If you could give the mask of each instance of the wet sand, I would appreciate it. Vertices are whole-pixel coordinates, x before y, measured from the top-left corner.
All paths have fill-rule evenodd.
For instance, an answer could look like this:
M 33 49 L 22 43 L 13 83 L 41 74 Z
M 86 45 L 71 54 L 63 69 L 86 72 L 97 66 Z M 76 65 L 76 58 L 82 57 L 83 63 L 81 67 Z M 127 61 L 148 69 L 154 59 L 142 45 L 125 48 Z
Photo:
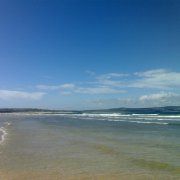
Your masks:
M 49 179 L 56 180 L 100 180 L 161 180 L 159 179 L 168 180 L 178 180 L 178 176 L 176 179 L 176 177 L 165 174 L 164 175 L 160 174 L 153 174 L 155 175 L 149 174 L 133 174 L 129 173 L 115 174 L 84 174 L 86 173 L 78 174 L 64 174 L 61 172 L 51 172 L 43 171 L 39 172 L 33 171 L 22 171 L 20 172 L 16 171 L 12 172 L 4 171 L 0 171 L 0 179 L 5 180 L 31 180 L 29 179 L 38 180 L 51 180 Z

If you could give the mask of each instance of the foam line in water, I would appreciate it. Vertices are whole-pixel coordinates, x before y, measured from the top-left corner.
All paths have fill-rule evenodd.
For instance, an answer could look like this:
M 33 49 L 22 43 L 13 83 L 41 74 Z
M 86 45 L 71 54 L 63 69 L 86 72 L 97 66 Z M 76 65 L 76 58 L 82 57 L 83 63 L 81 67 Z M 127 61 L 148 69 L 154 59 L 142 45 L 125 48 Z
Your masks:
M 167 125 L 170 123 L 162 122 L 154 122 L 150 121 L 152 122 L 146 121 L 135 121 L 134 119 L 134 121 L 120 120 L 107 120 L 110 121 L 114 121 L 119 122 L 117 121 L 124 122 L 136 123 L 145 124 L 154 124 L 163 125 Z
M 96 120 L 103 121 L 118 122 L 124 122 L 131 123 L 146 124 L 150 124 L 163 125 L 167 125 L 170 123 L 166 122 L 159 122 L 149 121 L 145 121 L 131 120 L 116 119 L 105 119 L 107 118 L 96 119 L 88 117 L 83 118 L 86 120 Z
M 1 144 L 4 142 L 5 138 L 5 137 L 7 134 L 7 132 L 5 128 L 3 127 L 1 127 L 0 130 L 1 134 L 2 133 L 0 141 L 0 145 Z
M 8 133 L 7 134 L 7 129 L 5 127 L 9 126 L 12 124 L 9 122 L 5 122 L 4 125 L 4 127 L 0 127 L 0 131 L 2 135 L 1 134 L 0 140 L 0 144 L 2 144 L 5 140 L 5 138 Z
M 135 113 L 131 115 L 140 116 L 149 116 L 147 115 L 152 116 L 158 116 L 160 114 L 138 114 Z

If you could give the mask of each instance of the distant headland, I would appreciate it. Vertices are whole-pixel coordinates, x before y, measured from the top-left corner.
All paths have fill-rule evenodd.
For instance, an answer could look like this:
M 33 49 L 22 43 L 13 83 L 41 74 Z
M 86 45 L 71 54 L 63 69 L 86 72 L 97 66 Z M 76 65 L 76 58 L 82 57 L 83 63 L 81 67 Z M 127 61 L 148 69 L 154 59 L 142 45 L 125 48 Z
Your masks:
M 180 106 L 166 106 L 164 107 L 158 107 L 140 108 L 128 108 L 124 107 L 118 108 L 102 109 L 94 110 L 57 110 L 44 109 L 32 108 L 0 108 L 0 113 L 49 113 L 55 114 L 54 113 L 92 113 L 115 113 L 132 114 L 170 114 L 180 114 Z

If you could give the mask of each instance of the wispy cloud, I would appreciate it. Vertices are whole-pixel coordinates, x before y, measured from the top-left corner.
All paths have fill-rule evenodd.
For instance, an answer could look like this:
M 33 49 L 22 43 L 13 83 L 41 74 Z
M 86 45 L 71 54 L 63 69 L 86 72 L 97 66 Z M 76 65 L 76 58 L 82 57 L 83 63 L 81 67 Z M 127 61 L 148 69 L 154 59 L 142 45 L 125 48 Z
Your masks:
M 29 92 L 21 91 L 5 90 L 0 90 L 0 99 L 5 100 L 20 99 L 34 100 L 38 100 L 42 98 L 45 94 L 44 92 Z
M 72 83 L 66 83 L 68 84 L 64 84 L 60 85 L 60 88 L 65 89 L 74 89 L 75 87 L 76 86 Z
M 109 87 L 111 86 L 100 84 L 102 83 L 95 85 L 93 83 L 93 87 L 92 85 L 87 87 L 88 86 L 80 86 L 70 83 L 65 83 L 67 84 L 55 85 L 37 85 L 36 88 L 43 90 L 57 90 L 63 95 L 67 95 L 75 93 L 78 94 L 92 94 L 90 95 L 97 94 L 113 94 L 124 93 L 127 91 L 113 87 Z
M 104 80 L 105 79 L 110 79 L 115 78 L 124 77 L 128 76 L 128 74 L 120 73 L 106 73 L 108 74 L 103 74 L 99 76 L 97 76 L 97 79 L 103 80 L 102 79 Z
M 175 105 L 180 105 L 180 94 L 178 94 L 171 92 L 160 92 L 158 93 L 151 94 L 145 95 L 143 95 L 139 97 L 139 103 L 144 106 L 158 106 Z
M 112 108 L 127 107 L 137 107 L 137 103 L 135 99 L 129 98 L 109 98 L 105 99 L 97 99 L 88 101 L 88 102 L 92 107 L 101 108 L 99 109 L 104 108 Z
M 169 71 L 165 69 L 152 69 L 154 70 L 150 70 L 142 72 L 138 72 L 130 74 L 120 73 L 109 73 L 100 75 L 95 77 L 94 83 L 98 85 L 102 85 L 114 87 L 119 88 L 144 88 L 159 89 L 163 90 L 167 89 L 180 87 L 180 72 L 170 71 Z
M 91 76 L 95 76 L 97 74 L 93 71 L 88 70 L 84 71 L 89 75 Z
M 91 94 L 113 94 L 126 93 L 124 92 L 126 91 L 117 89 L 104 86 L 105 87 L 101 86 L 99 87 L 86 87 L 88 88 L 83 87 L 79 87 L 74 90 L 75 93 Z
M 175 88 L 180 87 L 180 72 L 170 71 L 169 71 L 165 69 L 152 69 L 154 70 L 150 70 L 142 72 L 137 72 L 132 74 L 118 73 L 110 73 L 101 75 L 96 77 L 97 81 L 97 83 L 104 85 L 117 87 L 120 88 L 145 88 L 160 89 L 164 90 L 165 89 Z
M 87 72 L 92 76 L 93 80 L 90 82 L 81 82 L 81 84 L 80 85 L 75 83 L 68 83 L 56 85 L 38 85 L 37 88 L 43 90 L 56 90 L 61 92 L 61 94 L 66 94 L 64 95 L 76 93 L 89 94 L 118 94 L 126 92 L 131 89 L 151 89 L 164 91 L 169 89 L 169 90 L 174 88 L 175 89 L 179 87 L 180 87 L 180 72 L 170 71 L 163 69 L 153 69 L 155 70 L 150 70 L 142 72 L 138 72 L 130 74 L 122 73 L 110 73 L 98 75 L 96 73 L 89 71 Z
M 67 84 L 55 85 L 46 85 L 40 84 L 42 85 L 37 85 L 36 88 L 43 90 L 53 90 L 68 89 L 72 89 L 76 86 L 74 84 L 70 83 L 65 83 Z
M 38 85 L 37 88 L 43 90 L 57 90 L 62 93 L 60 94 L 66 95 L 74 93 L 85 94 L 111 94 L 124 93 L 127 91 L 123 90 L 117 89 L 113 87 L 105 86 L 97 86 L 85 87 L 79 86 L 72 84 L 63 84 L 61 85 L 56 86 L 42 85 Z
M 108 74 L 103 74 L 96 77 L 97 82 L 95 82 L 102 85 L 111 86 L 120 87 L 124 85 L 124 78 L 130 75 L 122 73 L 106 73 Z
M 136 79 L 135 81 L 130 84 L 131 87 L 142 88 L 148 88 L 161 89 L 177 87 L 180 87 L 180 72 L 166 71 L 168 70 L 162 69 L 158 69 L 154 70 L 151 70 L 143 72 L 139 72 L 135 73 Z
M 40 84 L 36 86 L 36 90 L 34 92 L 30 92 L 25 90 L 14 90 L 0 89 L 0 100 L 40 100 L 46 93 L 53 98 L 58 98 L 58 94 L 65 96 L 70 96 L 82 95 L 91 101 L 92 106 L 101 108 L 120 107 L 144 107 L 157 106 L 176 105 L 180 105 L 180 90 L 179 92 L 180 84 L 180 72 L 170 71 L 163 69 L 148 70 L 150 71 L 138 72 L 129 74 L 123 73 L 111 73 L 103 74 L 91 73 L 91 76 L 87 79 L 92 79 L 90 82 L 90 80 L 82 82 L 69 82 L 62 84 L 54 84 L 50 85 L 46 84 Z M 106 99 L 98 99 L 99 95 L 103 95 L 102 97 L 106 97 Z M 147 94 L 142 92 L 146 92 L 147 89 Z M 134 95 L 133 92 L 137 92 Z M 111 98 L 116 97 L 118 98 Z M 139 94 L 139 96 L 136 95 Z M 82 100 L 85 101 L 85 99 Z
M 156 93 L 148 95 L 144 95 L 140 96 L 139 100 L 141 101 L 145 101 L 158 100 L 159 101 L 160 100 L 164 100 L 168 98 L 176 97 L 180 96 L 178 94 L 170 92 L 159 92 L 161 93 Z
M 95 106 L 99 108 L 103 108 L 122 107 L 146 107 L 163 106 L 176 105 L 180 105 L 180 94 L 178 94 L 171 92 L 161 92 L 157 93 L 145 95 L 139 96 L 141 97 L 126 98 L 102 99 L 98 99 L 88 102 L 92 104 L 92 106 Z
M 58 85 L 44 85 L 40 84 L 42 85 L 37 85 L 36 88 L 42 90 L 57 90 L 61 87 Z

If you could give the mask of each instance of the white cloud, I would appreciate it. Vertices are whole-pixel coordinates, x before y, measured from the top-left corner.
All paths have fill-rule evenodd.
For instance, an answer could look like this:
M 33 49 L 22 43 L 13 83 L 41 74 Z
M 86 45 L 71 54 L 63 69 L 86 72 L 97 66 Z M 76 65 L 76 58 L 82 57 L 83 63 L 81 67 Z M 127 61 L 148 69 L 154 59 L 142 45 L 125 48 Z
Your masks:
M 4 90 L 0 90 L 0 99 L 5 100 L 20 99 L 34 100 L 38 100 L 42 98 L 45 94 L 46 93 L 40 92 L 28 92 L 20 91 Z
M 156 93 L 148 95 L 144 95 L 139 98 L 140 101 L 144 101 L 155 100 L 163 100 L 168 98 L 177 97 L 178 95 L 174 93 L 168 92 L 159 92 L 161 93 Z
M 152 69 L 154 70 L 150 70 L 142 72 L 137 72 L 133 74 L 113 73 L 104 74 L 96 77 L 97 81 L 97 84 L 101 85 L 112 86 L 119 88 L 145 88 L 160 89 L 164 90 L 165 89 L 170 89 L 180 87 L 180 72 L 170 71 L 169 71 L 165 69 Z
M 60 86 L 60 88 L 67 89 L 74 89 L 75 87 L 75 85 L 71 83 L 66 83 L 68 84 L 64 84 Z
M 128 74 L 118 73 L 109 73 L 107 74 L 103 74 L 99 76 L 96 77 L 97 81 L 97 84 L 110 86 L 114 86 L 118 87 L 118 86 L 120 87 L 124 84 L 123 79 L 124 78 L 128 76 Z
M 71 94 L 75 93 L 92 94 L 116 94 L 125 92 L 129 89 L 136 89 L 136 90 L 141 88 L 148 89 L 157 89 L 162 91 L 173 90 L 180 88 L 180 72 L 170 71 L 163 69 L 152 69 L 154 70 L 150 70 L 142 72 L 137 72 L 132 74 L 118 73 L 112 72 L 114 73 L 110 73 L 99 75 L 97 76 L 94 72 L 88 71 L 86 72 L 91 75 L 94 80 L 92 81 L 94 82 L 81 82 L 81 85 L 70 83 L 61 84 L 57 85 L 38 85 L 37 88 L 43 90 L 56 90 L 61 92 L 61 94 Z
M 97 79 L 110 79 L 120 77 L 124 77 L 128 76 L 128 74 L 120 73 L 106 73 L 108 74 L 103 74 L 97 77 Z
M 96 73 L 92 71 L 88 70 L 85 71 L 88 75 L 93 76 L 96 74 Z
M 167 89 L 180 87 L 180 72 L 169 71 L 164 69 L 152 69 L 154 70 L 150 70 L 142 72 L 137 72 L 133 74 L 113 73 L 103 74 L 101 75 L 96 77 L 96 79 L 95 84 L 109 86 L 119 88 L 145 88 L 160 89 L 164 90 Z
M 67 89 L 72 89 L 76 86 L 74 84 L 70 83 L 65 83 L 67 84 L 55 85 L 37 85 L 36 88 L 43 90 L 52 90 Z
M 72 92 L 68 91 L 62 91 L 61 93 L 62 95 L 66 95 L 67 96 L 72 94 Z
M 162 89 L 166 89 L 176 87 L 180 87 L 180 73 L 178 72 L 168 71 L 164 69 L 155 69 L 157 70 L 152 70 L 148 71 L 135 73 L 135 76 L 137 76 L 136 80 L 130 84 L 131 87 L 142 88 L 147 88 Z
M 154 107 L 167 106 L 180 105 L 180 94 L 178 94 L 171 92 L 160 92 L 158 93 L 151 94 L 145 95 L 143 95 L 139 97 L 129 98 L 118 98 L 110 99 L 112 98 L 106 99 L 98 99 L 89 101 L 90 104 L 95 107 L 100 108 L 109 108 L 128 107 Z
M 137 104 L 135 99 L 127 98 L 108 98 L 110 99 L 106 98 L 108 99 L 98 99 L 92 100 L 88 102 L 91 106 L 92 104 L 92 107 L 101 108 L 99 109 L 104 108 L 113 108 L 128 107 L 137 107 Z
M 139 103 L 144 106 L 159 106 L 176 105 L 180 105 L 180 94 L 178 94 L 170 92 L 161 92 L 152 94 L 146 95 L 144 95 L 140 97 L 139 98 Z
M 124 93 L 125 91 L 114 87 L 106 86 L 99 86 L 101 85 L 94 86 L 90 86 L 86 87 L 82 86 L 78 86 L 74 84 L 70 83 L 66 83 L 66 84 L 59 85 L 55 85 L 49 86 L 51 85 L 39 85 L 35 86 L 39 89 L 44 90 L 59 90 L 62 95 L 68 95 L 74 93 L 91 94 L 111 94 Z
M 56 90 L 60 89 L 60 86 L 58 85 L 37 85 L 36 88 L 43 90 Z
M 115 89 L 116 88 L 105 87 L 101 86 L 103 87 L 85 87 L 87 88 L 81 87 L 77 88 L 73 91 L 76 93 L 91 94 L 114 94 L 123 93 L 126 91 Z

